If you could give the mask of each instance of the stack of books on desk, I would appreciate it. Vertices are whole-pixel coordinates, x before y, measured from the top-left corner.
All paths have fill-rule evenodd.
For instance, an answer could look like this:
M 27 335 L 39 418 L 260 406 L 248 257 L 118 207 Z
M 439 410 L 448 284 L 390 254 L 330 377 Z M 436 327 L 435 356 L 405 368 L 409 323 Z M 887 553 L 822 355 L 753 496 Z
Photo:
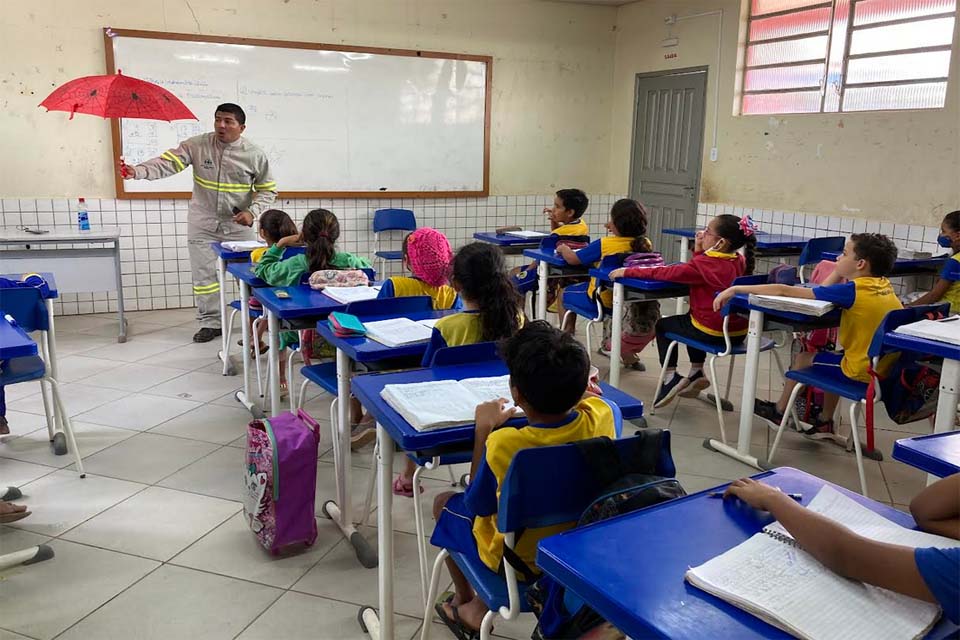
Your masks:
M 894 332 L 912 336 L 956 345 L 960 345 L 960 316 L 953 316 L 940 320 L 923 320 L 898 327 Z
M 509 375 L 497 377 L 434 381 L 405 384 L 387 384 L 381 392 L 381 397 L 417 431 L 423 431 L 452 426 L 473 424 L 476 406 L 481 403 L 500 398 L 511 399 Z M 514 407 L 512 400 L 507 406 Z
M 366 330 L 364 326 L 355 315 L 339 312 L 332 312 L 328 319 L 328 324 L 336 336 L 345 338 L 362 336 L 366 334 Z
M 750 304 L 768 309 L 814 316 L 822 316 L 833 309 L 834 305 L 830 302 L 812 299 L 806 299 L 783 296 L 750 294 L 749 299 Z

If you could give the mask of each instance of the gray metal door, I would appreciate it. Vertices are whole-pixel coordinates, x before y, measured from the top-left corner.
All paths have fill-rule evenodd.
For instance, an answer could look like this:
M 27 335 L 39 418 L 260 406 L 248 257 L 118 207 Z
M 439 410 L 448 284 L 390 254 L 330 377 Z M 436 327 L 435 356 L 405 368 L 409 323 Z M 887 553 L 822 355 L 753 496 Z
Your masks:
M 630 195 L 644 204 L 650 215 L 648 234 L 656 250 L 661 252 L 667 262 L 678 260 L 679 245 L 677 236 L 662 236 L 661 229 L 695 226 L 703 142 L 704 115 L 707 74 L 704 69 L 668 73 L 657 75 L 642 74 L 637 76 L 635 117 L 630 186 Z

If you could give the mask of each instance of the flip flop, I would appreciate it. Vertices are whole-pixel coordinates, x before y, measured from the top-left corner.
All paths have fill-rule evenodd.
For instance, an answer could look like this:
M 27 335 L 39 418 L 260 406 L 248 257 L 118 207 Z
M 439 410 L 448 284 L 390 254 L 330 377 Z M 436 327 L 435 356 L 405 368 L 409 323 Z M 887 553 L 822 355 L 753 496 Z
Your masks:
M 0 524 L 6 524 L 18 521 L 29 516 L 32 512 L 28 510 L 25 511 L 8 513 L 4 514 L 0 514 Z
M 444 602 L 437 602 L 434 608 L 439 618 L 448 628 L 458 640 L 478 640 L 480 637 L 480 631 L 471 629 L 465 626 L 459 617 L 458 610 L 458 606 L 450 605 L 453 615 L 453 620 L 448 617 L 443 607 Z
M 404 481 L 402 475 L 398 475 L 393 482 L 392 489 L 394 495 L 412 498 L 413 496 L 413 484 L 411 480 L 408 485 L 408 483 Z M 420 493 L 422 494 L 424 490 L 423 486 L 421 484 Z

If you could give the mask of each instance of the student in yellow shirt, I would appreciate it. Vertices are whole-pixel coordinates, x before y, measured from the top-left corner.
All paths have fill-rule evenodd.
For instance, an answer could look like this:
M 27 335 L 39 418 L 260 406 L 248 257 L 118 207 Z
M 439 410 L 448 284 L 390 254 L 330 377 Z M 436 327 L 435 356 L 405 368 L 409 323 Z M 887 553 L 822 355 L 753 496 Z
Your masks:
M 868 350 L 874 334 L 888 312 L 902 307 L 886 276 L 891 272 L 897 256 L 897 248 L 886 235 L 871 233 L 852 234 L 846 244 L 833 272 L 822 285 L 811 288 L 778 284 L 728 287 L 714 298 L 714 309 L 719 311 L 734 294 L 755 294 L 776 295 L 828 301 L 842 309 L 838 341 L 843 350 L 839 352 L 802 352 L 796 355 L 792 368 L 799 369 L 816 365 L 826 367 L 838 367 L 846 377 L 862 382 L 870 382 Z M 776 403 L 757 399 L 753 413 L 779 426 L 788 401 L 796 382 L 787 378 L 780 398 Z M 816 439 L 834 436 L 834 424 L 832 419 L 840 396 L 825 392 L 821 419 L 804 434 Z M 845 278 L 847 283 L 834 284 Z
M 960 314 L 960 209 L 946 215 L 942 222 L 938 242 L 939 246 L 949 249 L 954 253 L 947 261 L 931 291 L 912 302 L 910 306 L 933 304 L 940 302 L 949 302 L 951 314 Z
M 590 367 L 589 355 L 576 339 L 541 320 L 533 322 L 502 343 L 501 354 L 509 369 L 512 400 L 524 411 L 526 425 L 517 427 L 502 426 L 514 415 L 514 409 L 504 409 L 505 399 L 484 403 L 476 408 L 476 431 L 470 485 L 464 493 L 447 492 L 437 496 L 433 507 L 437 524 L 431 539 L 432 545 L 476 556 L 492 571 L 499 572 L 503 560 L 503 534 L 497 531 L 497 516 L 500 488 L 514 455 L 524 448 L 558 445 L 601 436 L 615 438 L 620 412 L 600 397 L 585 397 Z M 457 637 L 475 637 L 487 609 L 456 564 L 448 558 L 447 566 L 453 580 L 455 594 L 435 604 L 435 611 Z M 515 552 L 528 566 L 533 567 L 537 541 L 572 526 L 572 522 L 566 525 L 526 529 L 518 539 Z

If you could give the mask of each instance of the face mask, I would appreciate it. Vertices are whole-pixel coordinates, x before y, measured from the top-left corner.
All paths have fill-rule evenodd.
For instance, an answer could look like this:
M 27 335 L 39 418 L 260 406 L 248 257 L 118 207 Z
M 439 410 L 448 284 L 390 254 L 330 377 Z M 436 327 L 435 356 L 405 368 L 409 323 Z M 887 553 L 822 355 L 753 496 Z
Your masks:
M 949 236 L 945 235 L 938 235 L 937 241 L 939 246 L 945 248 L 951 248 L 952 244 Z

